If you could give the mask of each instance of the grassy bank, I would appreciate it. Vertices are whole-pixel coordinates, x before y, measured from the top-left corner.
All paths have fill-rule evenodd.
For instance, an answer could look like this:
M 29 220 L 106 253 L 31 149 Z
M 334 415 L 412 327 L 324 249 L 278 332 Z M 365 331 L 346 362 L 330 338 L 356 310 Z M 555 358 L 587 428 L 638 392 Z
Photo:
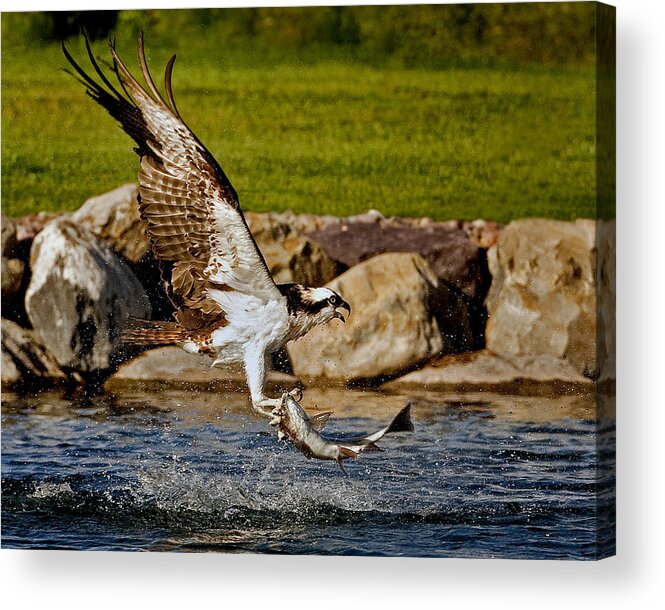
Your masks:
M 157 81 L 170 52 L 178 51 L 174 82 L 176 102 L 189 125 L 219 160 L 240 195 L 242 207 L 259 211 L 284 210 L 345 215 L 375 208 L 387 215 L 429 215 L 440 219 L 481 217 L 503 221 L 533 215 L 565 219 L 594 216 L 594 75 L 591 67 L 412 69 L 370 66 L 341 56 L 313 57 L 303 53 L 272 58 L 266 51 L 254 56 L 250 48 L 225 49 L 220 41 L 193 41 L 179 48 L 163 45 L 147 31 L 149 58 Z M 17 215 L 40 210 L 73 210 L 90 196 L 136 179 L 137 162 L 130 139 L 85 95 L 81 86 L 60 69 L 67 64 L 57 44 L 21 49 L 8 43 L 2 48 L 2 206 L 5 213 Z M 136 65 L 132 41 L 122 40 L 119 46 L 132 67 Z M 74 40 L 69 46 L 77 57 L 85 57 L 82 47 Z M 108 56 L 104 43 L 96 45 L 99 55 Z

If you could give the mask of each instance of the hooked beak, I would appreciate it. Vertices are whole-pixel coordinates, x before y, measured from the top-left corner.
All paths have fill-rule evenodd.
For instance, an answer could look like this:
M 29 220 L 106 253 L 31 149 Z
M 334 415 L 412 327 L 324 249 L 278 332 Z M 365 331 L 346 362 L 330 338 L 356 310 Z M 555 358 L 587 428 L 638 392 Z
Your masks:
M 338 311 L 337 310 L 341 308 L 346 310 L 349 315 L 351 311 L 351 309 L 350 305 L 347 302 L 343 300 L 341 304 L 335 309 L 337 309 L 334 314 L 334 318 L 339 319 L 343 322 L 345 322 L 346 321 L 343 315 Z

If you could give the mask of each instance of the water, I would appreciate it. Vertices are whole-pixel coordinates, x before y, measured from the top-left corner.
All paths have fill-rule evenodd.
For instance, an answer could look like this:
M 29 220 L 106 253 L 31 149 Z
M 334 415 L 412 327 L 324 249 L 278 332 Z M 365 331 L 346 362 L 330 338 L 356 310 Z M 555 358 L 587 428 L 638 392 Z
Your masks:
M 307 460 L 250 411 L 243 393 L 140 388 L 86 400 L 69 400 L 52 392 L 27 398 L 5 392 L 2 405 L 2 548 L 248 552 L 264 553 L 576 559 L 592 559 L 599 553 L 612 552 L 612 524 L 596 519 L 612 505 L 613 456 L 603 443 L 613 438 L 613 423 L 596 418 L 592 397 L 534 398 L 481 395 L 423 394 L 414 398 L 414 433 L 389 436 L 380 441 L 385 452 L 366 454 L 346 464 L 350 477 L 344 477 L 335 463 Z M 373 431 L 386 424 L 408 397 L 346 390 L 306 391 L 305 406 L 333 407 L 336 411 L 326 432 Z M 598 507 L 596 493 L 598 476 L 601 481 Z M 599 443 L 601 462 L 595 457 Z

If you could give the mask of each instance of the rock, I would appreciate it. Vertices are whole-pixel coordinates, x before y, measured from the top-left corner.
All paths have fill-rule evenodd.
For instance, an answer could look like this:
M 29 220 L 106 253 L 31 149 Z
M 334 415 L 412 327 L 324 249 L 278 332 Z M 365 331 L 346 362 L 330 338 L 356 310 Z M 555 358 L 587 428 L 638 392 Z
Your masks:
M 479 349 L 485 345 L 485 329 L 487 316 L 484 301 L 491 282 L 486 253 L 484 249 L 473 243 L 457 221 L 449 223 L 436 223 L 430 219 L 393 218 L 381 221 L 378 217 L 373 222 L 367 221 L 363 222 L 331 224 L 321 230 L 310 233 L 310 237 L 319 243 L 331 258 L 346 266 L 351 267 L 378 254 L 388 252 L 414 252 L 419 254 L 427 261 L 438 280 L 446 283 L 457 290 L 466 304 L 473 334 L 472 349 Z
M 2 316 L 15 322 L 21 326 L 25 327 L 30 325 L 25 311 L 24 302 L 24 298 L 30 275 L 30 271 L 23 259 L 15 258 L 8 258 L 3 256 L 1 263 L 1 282 Z
M 2 388 L 11 387 L 20 383 L 22 377 L 20 372 L 13 359 L 9 353 L 4 350 L 4 345 L 1 351 L 1 360 L 0 367 Z
M 2 214 L 2 246 L 1 279 L 2 316 L 15 322 L 24 327 L 30 326 L 25 310 L 24 303 L 25 292 L 30 276 L 30 271 L 28 264 L 30 241 L 19 239 L 21 231 L 21 219 L 15 220 Z
M 514 382 L 518 372 L 516 368 L 507 361 L 493 354 L 483 351 L 454 355 L 447 355 L 430 362 L 424 367 L 384 384 L 385 388 L 401 388 L 413 386 L 418 386 L 424 389 L 446 389 L 451 388 L 458 389 L 508 385 Z
M 375 209 L 371 209 L 366 212 L 350 216 L 341 221 L 346 224 L 361 223 L 380 223 L 388 221 L 391 221 L 385 217 L 381 212 Z
M 205 356 L 190 354 L 176 346 L 168 346 L 149 350 L 122 365 L 106 382 L 107 389 L 131 381 L 194 385 L 215 383 L 234 388 L 246 388 L 246 378 L 241 365 L 236 365 L 211 367 L 212 359 Z M 291 389 L 299 384 L 297 377 L 269 370 L 267 377 L 269 385 Z
M 498 241 L 503 225 L 492 221 L 486 221 L 482 219 L 478 219 L 473 221 L 463 223 L 461 227 L 472 241 L 480 247 L 487 249 L 495 245 Z
M 1 264 L 1 291 L 3 307 L 7 304 L 7 299 L 13 299 L 17 294 L 21 285 L 23 276 L 25 269 L 25 264 L 22 260 L 14 258 L 7 258 L 3 256 Z
M 1 225 L 1 253 L 2 257 L 13 258 L 17 256 L 17 247 L 18 245 L 16 224 L 14 220 L 2 214 L 0 219 Z
M 86 230 L 66 218 L 51 221 L 35 239 L 31 251 L 32 275 L 25 299 L 28 317 L 37 335 L 55 357 L 61 367 L 89 373 L 112 367 L 120 356 L 119 327 L 128 316 L 144 318 L 150 316 L 150 306 L 144 290 L 127 265 L 103 243 Z
M 17 235 L 17 222 L 3 214 L 1 218 L 2 228 L 1 291 L 3 317 L 12 320 L 22 326 L 29 326 L 23 303 L 25 290 L 29 279 L 29 270 L 26 265 L 27 256 Z
M 523 358 L 514 363 L 487 351 L 479 351 L 465 354 L 445 356 L 429 363 L 424 367 L 389 382 L 381 386 L 387 389 L 400 391 L 419 389 L 425 391 L 488 391 L 515 394 L 535 394 L 562 393 L 593 389 L 593 382 L 581 375 L 566 361 L 550 356 L 544 356 L 530 360 Z
M 285 218 L 284 215 L 247 213 L 248 224 L 256 242 L 264 256 L 269 269 L 277 283 L 300 283 L 311 286 L 321 286 L 337 276 L 340 270 L 337 264 L 328 256 L 318 244 L 299 232 L 288 221 L 293 219 Z
M 111 249 L 131 263 L 137 263 L 150 251 L 150 244 L 145 223 L 140 219 L 139 215 L 137 198 L 138 194 L 138 185 L 130 183 L 104 194 L 88 199 L 81 208 L 72 214 L 72 222 L 79 223 L 109 245 Z
M 498 255 L 498 248 L 496 244 L 487 249 L 488 268 L 492 279 L 485 301 L 487 311 L 494 311 L 497 306 L 499 295 L 505 279 L 505 275 L 503 271 L 503 267 L 499 264 Z
M 65 215 L 61 212 L 47 212 L 43 211 L 35 214 L 30 214 L 16 219 L 16 238 L 21 252 L 29 255 L 29 251 L 35 236 L 41 232 L 45 226 L 55 219 Z
M 524 384 L 528 382 L 536 384 L 540 383 L 544 384 L 563 385 L 569 384 L 574 387 L 582 387 L 593 388 L 593 381 L 579 372 L 570 361 L 548 354 L 534 356 L 524 356 L 515 358 L 511 362 L 518 372 L 518 381 Z
M 598 346 L 597 353 L 598 357 L 599 381 L 608 381 L 616 379 L 616 221 L 598 221 L 598 227 L 596 236 L 597 244 L 598 268 L 597 278 L 598 310 Z
M 463 230 L 445 226 L 441 224 L 421 227 L 405 226 L 376 222 L 363 222 L 345 223 L 330 225 L 323 229 L 308 234 L 312 239 L 320 244 L 325 252 L 334 260 L 351 267 L 376 255 L 388 252 L 414 252 L 420 254 L 429 264 L 436 276 L 452 285 L 468 298 L 482 301 L 485 297 L 490 283 L 490 278 L 485 251 L 471 242 Z
M 596 345 L 595 227 L 592 221 L 565 222 L 539 219 L 518 220 L 508 225 L 501 235 L 496 250 L 490 257 L 494 281 L 487 302 L 489 318 L 487 329 L 487 349 L 513 362 L 520 358 L 533 359 L 543 356 L 551 356 L 568 361 L 578 373 L 593 378 L 597 378 Z
M 408 253 L 391 253 L 377 256 L 354 267 L 327 285 L 349 301 L 352 311 L 345 325 L 334 321 L 324 326 L 316 327 L 304 337 L 287 345 L 295 376 L 303 379 L 321 377 L 339 381 L 359 381 L 394 375 L 411 368 L 440 353 L 468 349 L 471 339 L 471 333 L 466 306 L 454 290 L 439 282 L 429 266 L 419 255 Z
M 1 331 L 2 335 L 2 387 L 21 385 L 30 387 L 46 385 L 64 380 L 65 376 L 59 367 L 55 359 L 39 341 L 34 332 L 20 327 L 12 321 L 3 319 Z
M 259 213 L 260 212 L 245 211 L 244 214 L 249 226 L 259 230 L 261 226 L 272 225 L 286 225 L 290 231 L 304 235 L 323 228 L 332 224 L 339 224 L 343 219 L 330 215 L 300 214 L 296 214 L 292 211 Z

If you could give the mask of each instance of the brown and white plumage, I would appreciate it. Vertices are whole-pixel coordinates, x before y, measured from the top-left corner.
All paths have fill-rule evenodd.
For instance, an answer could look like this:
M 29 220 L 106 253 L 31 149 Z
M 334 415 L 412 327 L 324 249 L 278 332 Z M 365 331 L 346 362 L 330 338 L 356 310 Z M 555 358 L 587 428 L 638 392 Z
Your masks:
M 167 63 L 164 80 L 166 99 L 161 95 L 148 70 L 142 34 L 138 41 L 138 58 L 145 85 L 141 85 L 122 61 L 111 43 L 113 68 L 121 90 L 112 84 L 96 62 L 87 39 L 86 46 L 91 64 L 99 78 L 99 83 L 84 71 L 63 45 L 64 53 L 91 97 L 108 111 L 134 140 L 140 157 L 139 182 L 139 212 L 147 227 L 155 258 L 171 263 L 169 293 L 176 310 L 173 322 L 139 321 L 128 333 L 128 338 L 138 343 L 177 343 L 187 350 L 215 355 L 215 363 L 244 362 L 254 407 L 273 407 L 275 401 L 264 396 L 265 359 L 270 352 L 309 331 L 314 325 L 342 317 L 337 308 L 349 309 L 348 304 L 332 291 L 324 288 L 312 289 L 297 285 L 277 286 L 250 232 L 239 205 L 237 194 L 219 164 L 183 121 L 175 104 L 171 83 L 175 54 Z

